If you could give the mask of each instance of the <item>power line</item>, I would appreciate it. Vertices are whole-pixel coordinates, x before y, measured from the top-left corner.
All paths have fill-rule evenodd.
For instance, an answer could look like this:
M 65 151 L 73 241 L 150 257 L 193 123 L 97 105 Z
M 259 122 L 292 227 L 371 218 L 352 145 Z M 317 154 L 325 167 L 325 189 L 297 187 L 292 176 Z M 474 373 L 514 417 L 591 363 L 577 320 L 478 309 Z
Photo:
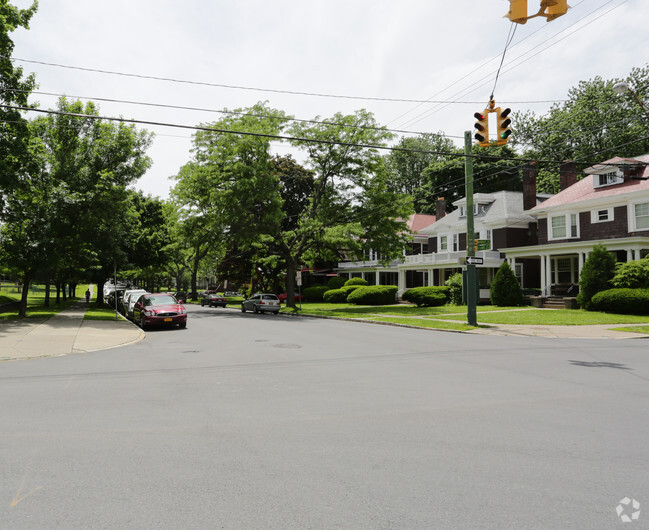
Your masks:
M 285 90 L 213 83 L 212 82 L 194 81 L 150 75 L 130 73 L 86 67 L 81 67 L 15 57 L 0 56 L 0 58 L 15 61 L 75 70 L 112 75 L 184 84 L 205 86 L 230 89 L 285 94 L 329 98 L 369 101 L 400 102 L 407 103 L 451 103 L 448 101 L 442 101 L 420 100 L 408 98 L 386 98 L 331 94 L 313 92 Z M 538 100 L 540 101 L 518 102 L 510 102 L 514 104 L 533 103 L 552 103 L 556 100 Z M 480 102 L 468 101 L 454 101 L 453 103 L 464 104 L 475 104 Z

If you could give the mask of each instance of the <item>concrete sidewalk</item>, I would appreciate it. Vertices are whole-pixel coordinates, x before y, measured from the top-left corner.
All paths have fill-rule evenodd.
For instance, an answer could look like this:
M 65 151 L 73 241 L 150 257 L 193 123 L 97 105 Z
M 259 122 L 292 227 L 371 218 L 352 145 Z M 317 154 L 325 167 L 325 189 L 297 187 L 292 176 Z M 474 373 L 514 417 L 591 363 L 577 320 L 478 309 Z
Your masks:
M 130 322 L 122 319 L 118 320 L 83 320 L 87 307 L 85 302 L 81 301 L 47 320 L 19 320 L 0 322 L 0 360 L 14 360 L 81 353 L 126 345 L 141 340 L 145 335 L 142 330 Z

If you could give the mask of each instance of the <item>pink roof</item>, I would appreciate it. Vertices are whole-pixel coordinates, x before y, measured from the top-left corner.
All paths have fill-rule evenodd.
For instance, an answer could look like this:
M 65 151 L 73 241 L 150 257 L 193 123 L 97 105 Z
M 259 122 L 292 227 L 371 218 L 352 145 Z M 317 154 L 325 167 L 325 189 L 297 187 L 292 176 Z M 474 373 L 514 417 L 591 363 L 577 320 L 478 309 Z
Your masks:
M 436 221 L 436 215 L 418 214 L 412 214 L 409 218 L 406 224 L 412 232 L 418 233 L 424 228 L 428 227 Z
M 632 192 L 649 190 L 649 166 L 645 166 L 639 176 L 648 180 L 639 180 L 631 179 L 627 180 L 623 183 L 614 185 L 597 188 L 593 187 L 593 175 L 588 175 L 576 183 L 550 198 L 534 207 L 529 211 L 540 210 L 544 210 L 548 208 L 597 199 L 604 197 L 609 197 Z M 601 166 L 597 165 L 587 169 L 586 171 L 591 170 L 602 169 L 608 165 L 612 165 L 626 163 L 649 162 L 649 155 L 643 155 L 633 159 L 629 159 L 617 157 L 603 162 Z

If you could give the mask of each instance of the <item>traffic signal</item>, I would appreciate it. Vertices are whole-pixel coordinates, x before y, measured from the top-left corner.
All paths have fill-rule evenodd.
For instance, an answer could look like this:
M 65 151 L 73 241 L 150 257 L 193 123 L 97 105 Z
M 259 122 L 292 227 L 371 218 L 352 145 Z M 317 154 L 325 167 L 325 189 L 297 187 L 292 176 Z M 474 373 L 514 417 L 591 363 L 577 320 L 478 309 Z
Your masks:
M 509 12 L 504 16 L 509 19 L 513 22 L 521 24 L 525 24 L 527 20 L 527 0 L 510 0 L 510 7 Z M 549 1 L 554 1 L 552 0 L 546 0 Z
M 511 123 L 511 119 L 508 117 L 511 111 L 510 107 L 503 110 L 499 108 L 497 110 L 497 145 L 502 145 L 506 144 L 511 133 L 510 127 Z
M 477 112 L 473 115 L 477 120 L 473 127 L 478 131 L 474 134 L 474 138 L 478 141 L 478 145 L 485 147 L 485 146 L 489 146 L 489 130 L 488 117 L 488 113 L 486 110 L 483 112 Z
M 567 13 L 569 7 L 567 4 L 567 0 L 541 0 L 541 7 L 544 12 L 545 17 L 547 22 L 551 21 Z

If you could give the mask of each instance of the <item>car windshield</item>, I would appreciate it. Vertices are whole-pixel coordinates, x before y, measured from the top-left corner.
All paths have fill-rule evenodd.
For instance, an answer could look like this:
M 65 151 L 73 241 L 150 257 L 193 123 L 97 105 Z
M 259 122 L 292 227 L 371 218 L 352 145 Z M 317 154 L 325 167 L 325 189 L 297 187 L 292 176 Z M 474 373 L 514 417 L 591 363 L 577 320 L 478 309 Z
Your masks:
M 178 304 L 177 300 L 171 295 L 157 295 L 155 296 L 148 297 L 144 299 L 144 306 L 152 306 L 174 304 Z
M 264 295 L 263 294 L 262 299 L 267 300 L 276 300 L 278 299 L 277 296 L 273 295 Z

